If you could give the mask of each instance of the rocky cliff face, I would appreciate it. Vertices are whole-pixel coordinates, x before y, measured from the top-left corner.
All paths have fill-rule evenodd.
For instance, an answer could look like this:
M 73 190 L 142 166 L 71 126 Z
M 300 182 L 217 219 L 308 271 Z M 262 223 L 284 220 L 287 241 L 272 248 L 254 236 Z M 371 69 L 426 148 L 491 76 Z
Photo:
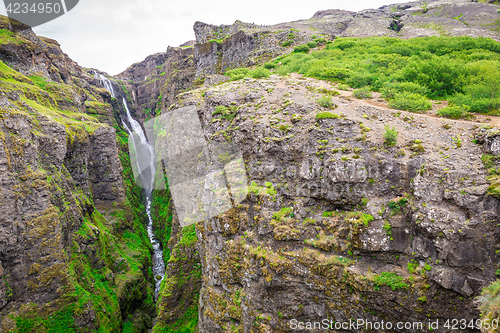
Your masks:
M 245 332 L 291 332 L 290 319 L 304 322 L 331 319 L 339 323 L 354 318 L 370 320 L 427 322 L 428 318 L 444 320 L 455 317 L 474 319 L 480 316 L 473 299 L 494 280 L 498 262 L 500 200 L 487 193 L 490 185 L 481 157 L 483 152 L 492 153 L 491 146 L 476 143 L 482 125 L 472 122 L 435 120 L 426 116 L 390 110 L 341 96 L 333 100 L 338 107 L 332 112 L 319 106 L 315 101 L 333 88 L 328 84 L 299 76 L 229 83 L 183 94 L 175 106 L 192 105 L 197 107 L 207 140 L 212 142 L 231 141 L 241 149 L 251 180 L 247 200 L 223 215 L 197 225 L 203 275 L 199 310 L 200 332 L 240 331 Z M 384 147 L 382 136 L 386 123 L 400 130 L 396 147 Z M 215 108 L 223 106 L 231 113 L 231 117 L 215 112 Z
M 11 26 L 6 18 L 2 17 L 3 38 L 0 47 L 0 167 L 1 171 L 0 196 L 0 330 L 4 332 L 17 331 L 41 332 L 46 331 L 68 332 L 100 330 L 111 332 L 129 326 L 136 331 L 142 331 L 151 325 L 151 317 L 154 313 L 151 284 L 152 278 L 148 270 L 151 265 L 150 246 L 142 223 L 140 191 L 130 183 L 131 171 L 127 151 L 126 137 L 117 124 L 113 110 L 116 103 L 95 77 L 95 71 L 84 70 L 62 53 L 55 41 L 39 38 L 26 26 Z
M 188 105 L 196 106 L 208 142 L 230 141 L 242 150 L 250 182 L 247 200 L 221 216 L 181 229 L 168 190 L 154 192 L 153 209 L 156 233 L 163 245 L 167 270 L 158 301 L 155 332 L 182 330 L 206 332 L 292 332 L 291 320 L 344 322 L 353 319 L 426 322 L 430 319 L 467 318 L 478 319 L 480 308 L 485 317 L 498 318 L 498 282 L 494 283 L 500 257 L 499 200 L 500 135 L 496 129 L 483 123 L 445 120 L 388 109 L 383 100 L 357 101 L 347 91 L 335 97 L 333 110 L 324 110 L 316 101 L 325 94 L 334 95 L 335 86 L 299 76 L 229 82 L 224 73 L 230 69 L 261 64 L 317 37 L 331 41 L 338 37 L 392 36 L 405 38 L 437 35 L 498 37 L 498 7 L 487 3 L 460 1 L 419 1 L 358 12 L 331 10 L 317 12 L 312 19 L 262 27 L 237 21 L 232 25 L 215 26 L 197 22 L 194 26 L 196 41 L 151 56 L 116 76 L 116 100 L 102 86 L 94 70 L 81 68 L 61 51 L 56 41 L 35 36 L 27 27 L 0 20 L 0 73 L 0 327 L 1 331 L 108 332 L 130 331 L 142 332 L 152 327 L 154 313 L 150 245 L 144 225 L 141 191 L 133 182 L 126 133 L 120 128 L 123 96 L 134 106 L 132 112 L 142 122 L 163 112 Z M 400 131 L 396 147 L 387 147 L 382 142 L 386 123 Z
M 130 95 L 132 104 L 137 111 L 138 118 L 143 121 L 146 119 L 159 113 L 161 109 L 169 106 L 172 102 L 177 94 L 187 90 L 193 86 L 195 77 L 194 49 L 191 45 L 175 48 L 169 47 L 165 53 L 158 53 L 147 58 L 143 61 L 133 65 L 117 76 L 125 86 Z

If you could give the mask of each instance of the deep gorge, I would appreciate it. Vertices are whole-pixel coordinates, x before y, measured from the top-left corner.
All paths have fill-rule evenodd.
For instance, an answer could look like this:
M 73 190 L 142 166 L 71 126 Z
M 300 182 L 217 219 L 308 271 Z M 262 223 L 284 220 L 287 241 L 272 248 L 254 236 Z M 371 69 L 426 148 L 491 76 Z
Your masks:
M 354 13 L 334 9 L 317 12 L 312 19 L 267 26 L 239 22 L 218 26 L 194 22 L 195 40 L 150 56 L 115 76 L 79 66 L 64 53 L 56 41 L 35 35 L 28 27 L 1 17 L 0 74 L 0 331 L 4 332 L 292 332 L 291 322 L 346 322 L 350 319 L 423 322 L 456 318 L 470 320 L 499 320 L 500 186 L 500 123 L 498 85 L 500 74 L 499 4 L 465 1 L 418 1 Z M 195 107 L 209 149 L 228 142 L 240 149 L 249 183 L 246 199 L 221 215 L 182 228 L 163 165 L 154 163 L 154 151 L 163 145 L 161 127 L 154 141 L 143 134 L 146 121 L 186 106 Z M 134 159 L 128 149 L 142 145 L 149 157 Z M 212 156 L 216 163 L 227 163 L 228 155 Z M 438 67 L 457 74 L 439 76 Z M 479 332 L 479 327 L 473 325 L 461 331 Z M 323 332 L 315 327 L 301 331 Z M 346 331 L 367 332 L 363 327 Z M 133 168 L 143 172 L 139 180 Z M 439 332 L 453 331 L 441 325 Z M 499 332 L 496 327 L 483 332 Z

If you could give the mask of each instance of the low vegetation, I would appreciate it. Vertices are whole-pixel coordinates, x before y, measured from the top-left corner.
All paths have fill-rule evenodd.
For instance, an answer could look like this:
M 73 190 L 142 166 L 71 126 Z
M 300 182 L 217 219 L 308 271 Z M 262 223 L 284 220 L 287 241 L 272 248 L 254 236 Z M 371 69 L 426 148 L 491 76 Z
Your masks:
M 500 106 L 500 43 L 488 38 L 454 37 L 434 37 L 416 38 L 407 40 L 387 37 L 372 38 L 337 38 L 333 43 L 329 41 L 323 49 L 309 51 L 307 45 L 298 46 L 293 53 L 276 60 L 276 72 L 283 76 L 295 72 L 319 79 L 338 82 L 342 84 L 339 89 L 346 89 L 346 84 L 355 89 L 363 88 L 381 92 L 382 96 L 388 99 L 393 108 L 411 111 L 429 110 L 432 106 L 430 99 L 447 100 L 453 105 L 472 112 L 497 113 Z
M 396 128 L 394 127 L 391 128 L 388 124 L 384 128 L 385 131 L 383 135 L 384 140 L 384 144 L 389 147 L 396 145 L 397 141 L 398 132 Z

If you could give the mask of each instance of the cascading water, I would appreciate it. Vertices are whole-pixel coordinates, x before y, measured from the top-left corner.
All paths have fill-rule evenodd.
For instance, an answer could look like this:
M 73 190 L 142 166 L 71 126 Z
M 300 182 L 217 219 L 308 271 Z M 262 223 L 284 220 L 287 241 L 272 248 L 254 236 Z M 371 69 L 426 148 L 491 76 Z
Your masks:
M 145 188 L 146 208 L 146 212 L 148 219 L 147 229 L 148 235 L 153 247 L 152 270 L 156 282 L 155 287 L 155 299 L 157 299 L 161 283 L 165 274 L 165 265 L 163 259 L 163 254 L 161 245 L 157 239 L 153 232 L 153 222 L 151 214 L 152 193 L 155 171 L 155 157 L 153 148 L 150 145 L 140 124 L 132 117 L 125 98 L 122 101 L 126 111 L 127 119 L 131 127 L 130 129 L 123 121 L 122 124 L 129 135 L 129 139 L 132 142 L 136 156 L 135 160 L 139 171 L 143 187 Z M 101 74 L 97 74 L 102 84 L 110 93 L 113 98 L 115 94 L 112 84 L 109 79 Z M 139 138 L 137 143 L 134 134 Z
M 97 77 L 100 79 L 100 83 L 108 90 L 113 98 L 116 98 L 113 87 L 110 80 L 103 75 L 98 73 L 95 74 L 96 79 Z

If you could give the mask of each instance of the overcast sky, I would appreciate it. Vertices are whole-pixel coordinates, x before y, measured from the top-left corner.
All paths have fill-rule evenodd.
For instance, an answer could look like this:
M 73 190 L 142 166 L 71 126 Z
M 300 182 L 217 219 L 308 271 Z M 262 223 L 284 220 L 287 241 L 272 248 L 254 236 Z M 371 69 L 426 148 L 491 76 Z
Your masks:
M 55 39 L 61 44 L 63 51 L 82 66 L 99 69 L 113 75 L 120 73 L 133 63 L 141 61 L 148 55 L 166 50 L 167 46 L 177 46 L 195 37 L 192 28 L 195 20 L 213 24 L 230 24 L 237 20 L 259 24 L 272 24 L 310 18 L 316 11 L 335 8 L 356 11 L 371 8 L 377 8 L 383 5 L 400 2 L 396 0 L 337 0 L 273 1 L 265 0 L 243 1 L 225 0 L 221 1 L 185 0 L 80 0 L 77 6 L 65 15 L 34 29 L 37 34 Z M 5 15 L 5 7 L 0 5 L 0 12 Z

